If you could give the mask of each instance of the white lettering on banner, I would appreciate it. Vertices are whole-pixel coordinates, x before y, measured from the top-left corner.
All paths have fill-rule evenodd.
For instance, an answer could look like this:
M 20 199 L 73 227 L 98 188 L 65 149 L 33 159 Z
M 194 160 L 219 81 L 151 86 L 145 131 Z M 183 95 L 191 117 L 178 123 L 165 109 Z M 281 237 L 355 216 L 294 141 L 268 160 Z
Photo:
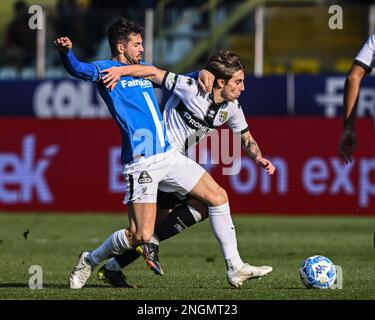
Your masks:
M 94 85 L 90 83 L 84 82 L 63 81 L 56 83 L 52 81 L 44 81 L 39 84 L 35 91 L 33 98 L 33 105 L 34 111 L 37 117 L 46 118 L 72 118 L 76 117 L 85 118 L 105 118 L 110 117 L 109 111 L 104 102 L 95 89 Z M 97 97 L 97 104 L 92 102 L 94 91 Z
M 370 179 L 371 175 L 371 171 L 373 175 L 374 173 L 375 175 L 375 158 L 369 159 L 363 158 L 365 159 L 361 159 L 360 165 L 359 176 L 360 183 L 359 184 L 360 193 L 359 194 L 360 197 L 359 202 L 359 206 L 362 207 L 368 207 L 369 205 L 369 196 L 371 195 L 375 195 L 375 184 L 372 184 Z
M 351 181 L 349 175 L 353 167 L 354 162 L 347 164 L 340 160 L 336 158 L 332 158 L 331 160 L 331 164 L 332 168 L 334 171 L 335 179 L 332 184 L 330 189 L 330 193 L 333 194 L 337 194 L 339 193 L 341 188 L 343 189 L 345 194 L 354 194 L 355 191 Z
M 359 171 L 358 180 L 358 205 L 362 208 L 369 207 L 370 203 L 371 197 L 375 196 L 375 181 L 371 181 L 371 176 L 375 174 L 375 158 L 362 158 L 349 164 L 345 164 L 341 159 L 334 157 L 328 159 L 317 157 L 312 157 L 307 159 L 301 170 L 302 187 L 308 194 L 316 196 L 319 195 L 345 195 L 350 196 L 356 194 L 356 188 L 350 176 L 357 162 Z M 234 161 L 233 167 L 239 166 L 240 170 L 238 175 L 228 175 L 230 187 L 233 191 L 241 195 L 249 194 L 259 187 L 259 193 L 265 195 L 274 192 L 281 195 L 288 194 L 289 190 L 289 169 L 287 161 L 284 158 L 278 157 L 268 159 L 276 166 L 276 174 L 272 176 L 268 175 L 263 169 L 259 167 L 251 160 L 246 156 Z M 121 161 L 121 149 L 118 147 L 112 147 L 109 151 L 109 191 L 113 193 L 124 193 L 124 188 Z M 215 160 L 207 154 L 205 156 L 206 160 L 205 169 L 209 172 L 217 165 Z M 276 190 L 272 191 L 272 181 L 276 181 Z M 240 177 L 241 172 L 247 174 L 244 176 Z
M 366 115 L 370 115 L 375 118 L 375 89 L 371 88 L 362 88 L 358 99 L 357 108 L 357 113 L 358 117 L 365 117 Z
M 273 164 L 277 170 L 273 176 L 269 175 L 264 169 L 261 170 L 262 174 L 261 175 L 260 189 L 263 194 L 267 194 L 271 192 L 271 179 L 277 179 L 277 192 L 280 194 L 286 194 L 288 191 L 288 183 L 289 179 L 288 174 L 288 165 L 285 159 L 279 157 L 275 157 L 270 159 Z
M 370 203 L 370 196 L 375 195 L 375 183 L 371 183 L 371 174 L 375 174 L 375 158 L 369 159 L 363 158 L 358 161 L 354 161 L 349 164 L 344 164 L 339 158 L 331 158 L 328 160 L 321 158 L 315 157 L 307 160 L 304 165 L 302 171 L 303 187 L 309 194 L 320 195 L 327 192 L 332 195 L 342 194 L 349 195 L 355 194 L 355 188 L 350 178 L 350 174 L 356 163 L 358 163 L 359 169 L 358 194 L 359 198 L 358 201 L 359 207 L 368 207 Z M 333 177 L 330 176 L 330 168 L 333 172 Z
M 245 170 L 247 177 L 245 181 L 241 181 L 240 175 L 233 175 L 229 176 L 229 180 L 231 187 L 235 191 L 240 194 L 245 194 L 249 193 L 253 191 L 257 185 L 258 181 L 258 171 L 261 170 L 259 182 L 260 192 L 263 194 L 267 194 L 271 193 L 271 177 L 261 168 L 257 167 L 255 163 L 247 157 L 243 157 L 241 160 L 241 171 Z M 286 162 L 283 158 L 275 158 L 269 159 L 275 166 L 277 169 L 275 177 L 277 177 L 277 193 L 282 194 L 286 194 L 288 191 L 288 166 Z
M 321 94 L 317 94 L 315 97 L 317 104 L 323 106 L 324 110 L 324 113 L 327 118 L 332 118 L 340 115 L 342 111 L 337 109 L 342 109 L 343 105 L 343 93 L 345 82 L 345 77 L 327 77 L 325 81 L 325 93 Z M 358 117 L 372 116 L 375 117 L 375 88 L 363 87 L 360 92 L 357 105 L 357 113 Z
M 240 178 L 240 175 L 233 175 L 229 176 L 229 178 L 230 184 L 233 190 L 240 194 L 245 194 L 249 193 L 253 191 L 256 185 L 257 179 L 257 170 L 256 166 L 251 160 L 247 158 L 243 158 L 242 160 L 241 167 L 241 171 L 245 170 L 247 174 L 247 176 L 246 180 L 242 182 Z
M 125 189 L 122 172 L 121 159 L 121 148 L 119 147 L 111 147 L 109 153 L 109 188 L 110 192 L 115 193 L 122 193 L 126 190 Z
M 334 117 L 338 115 L 337 108 L 342 107 L 343 103 L 343 90 L 345 82 L 345 77 L 327 77 L 325 81 L 325 93 L 316 95 L 315 99 L 318 105 L 322 105 L 325 109 L 325 116 L 329 118 Z
M 320 158 L 310 158 L 306 163 L 304 167 L 302 172 L 303 184 L 305 188 L 309 193 L 314 195 L 318 195 L 322 194 L 326 192 L 327 186 L 325 182 L 329 179 L 329 172 L 328 167 L 324 159 Z
M 7 204 L 28 203 L 32 202 L 34 193 L 38 201 L 45 204 L 52 203 L 54 199 L 47 182 L 45 178 L 45 174 L 50 164 L 50 159 L 58 153 L 59 145 L 52 145 L 45 148 L 42 152 L 43 157 L 35 162 L 36 137 L 32 133 L 23 138 L 22 145 L 22 156 L 12 153 L 0 153 L 0 202 Z M 20 186 L 16 190 L 15 186 Z

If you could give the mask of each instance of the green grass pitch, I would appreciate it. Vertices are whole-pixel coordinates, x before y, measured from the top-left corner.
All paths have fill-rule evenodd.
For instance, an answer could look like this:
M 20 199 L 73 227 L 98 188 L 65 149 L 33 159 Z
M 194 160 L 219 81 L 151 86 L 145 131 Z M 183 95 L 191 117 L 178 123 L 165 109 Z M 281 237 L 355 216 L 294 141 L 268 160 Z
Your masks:
M 231 288 L 226 281 L 224 264 L 218 244 L 211 231 L 207 221 L 196 225 L 181 234 L 162 243 L 160 247 L 160 260 L 165 272 L 165 276 L 155 276 L 140 259 L 125 269 L 129 281 L 138 285 L 139 289 L 124 289 L 112 288 L 98 281 L 95 271 L 83 290 L 70 290 L 67 285 L 69 274 L 75 265 L 79 251 L 95 249 L 110 233 L 127 225 L 126 215 L 83 214 L 79 215 L 24 214 L 0 213 L 0 299 L 137 299 L 148 300 L 203 299 L 207 300 L 226 299 L 246 300 L 267 299 L 281 300 L 308 299 L 338 300 L 345 299 L 375 299 L 375 255 L 373 239 L 375 228 L 375 218 L 365 217 L 328 217 L 324 216 L 304 217 L 269 216 L 234 216 L 239 249 L 243 260 L 255 265 L 271 265 L 275 269 L 270 275 L 261 279 L 248 281 L 239 289 Z M 304 288 L 300 281 L 298 269 L 303 259 L 314 254 L 325 255 L 342 268 L 343 288 L 333 290 L 309 290 Z M 31 276 L 28 269 L 33 265 L 40 265 L 43 271 L 43 289 L 37 290 L 30 289 L 28 283 Z M 29 229 L 26 240 L 23 233 Z

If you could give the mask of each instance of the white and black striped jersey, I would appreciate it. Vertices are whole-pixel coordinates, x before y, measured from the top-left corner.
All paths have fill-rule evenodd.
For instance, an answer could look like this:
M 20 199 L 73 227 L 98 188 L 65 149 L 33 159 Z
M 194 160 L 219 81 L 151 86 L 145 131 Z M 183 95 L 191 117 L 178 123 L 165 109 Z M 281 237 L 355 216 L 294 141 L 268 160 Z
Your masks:
M 363 46 L 357 55 L 354 63 L 359 65 L 366 69 L 367 72 L 371 72 L 375 65 L 375 33 L 369 37 L 369 38 Z
M 237 100 L 220 104 L 215 104 L 210 93 L 204 93 L 198 88 L 198 83 L 195 79 L 185 76 L 167 72 L 163 80 L 163 87 L 174 92 L 166 104 L 163 116 L 168 138 L 172 146 L 180 152 L 185 153 L 190 146 L 198 142 L 208 133 L 226 123 L 233 132 L 242 134 L 248 130 L 248 126 L 242 108 Z

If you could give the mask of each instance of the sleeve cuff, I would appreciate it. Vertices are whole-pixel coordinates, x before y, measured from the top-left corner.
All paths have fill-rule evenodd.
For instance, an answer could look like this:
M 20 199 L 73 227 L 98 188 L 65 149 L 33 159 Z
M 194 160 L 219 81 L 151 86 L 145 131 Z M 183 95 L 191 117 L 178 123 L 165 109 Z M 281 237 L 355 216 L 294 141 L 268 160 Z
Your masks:
M 238 132 L 232 132 L 235 134 L 241 135 L 249 131 L 249 129 L 247 126 L 246 128 Z
M 162 83 L 162 87 L 166 88 L 168 90 L 173 91 L 175 87 L 177 82 L 177 78 L 178 76 L 174 73 L 170 72 L 166 72 L 166 73 L 163 79 Z
M 372 71 L 372 67 L 371 67 L 360 61 L 355 59 L 354 61 L 354 65 L 355 64 L 365 69 L 367 73 L 370 73 Z

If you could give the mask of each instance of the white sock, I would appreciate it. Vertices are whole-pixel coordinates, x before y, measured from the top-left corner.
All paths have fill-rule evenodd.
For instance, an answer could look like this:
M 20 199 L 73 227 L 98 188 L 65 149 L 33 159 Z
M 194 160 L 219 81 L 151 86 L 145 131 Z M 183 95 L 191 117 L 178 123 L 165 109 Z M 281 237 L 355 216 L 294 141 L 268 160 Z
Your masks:
M 109 259 L 105 265 L 105 267 L 107 270 L 114 271 L 120 271 L 122 270 L 120 265 L 118 263 L 116 259 L 115 258 L 111 258 L 110 261 Z
M 129 243 L 125 234 L 125 229 L 123 229 L 115 232 L 104 241 L 98 248 L 93 251 L 88 255 L 87 259 L 93 268 L 94 268 L 103 261 L 115 255 L 119 255 L 125 251 L 131 249 Z
M 237 243 L 235 230 L 230 213 L 229 203 L 228 202 L 220 206 L 212 207 L 208 207 L 209 216 L 210 220 L 210 224 L 214 234 L 218 240 L 220 244 L 224 257 L 227 267 L 227 271 L 237 271 L 243 266 L 243 262 L 241 258 L 237 249 Z

